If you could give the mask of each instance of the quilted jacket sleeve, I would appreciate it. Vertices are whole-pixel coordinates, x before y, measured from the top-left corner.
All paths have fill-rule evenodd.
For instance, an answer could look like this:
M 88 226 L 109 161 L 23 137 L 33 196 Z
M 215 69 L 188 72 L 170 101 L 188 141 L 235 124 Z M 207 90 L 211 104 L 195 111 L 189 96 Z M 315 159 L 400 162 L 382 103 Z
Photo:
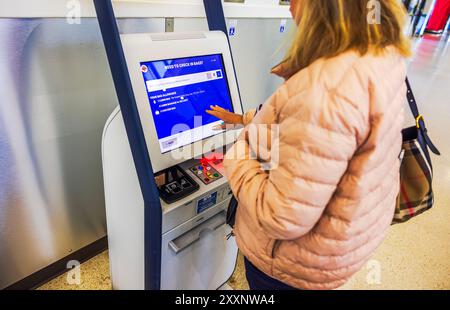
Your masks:
M 334 194 L 341 179 L 347 169 L 349 162 L 357 149 L 359 142 L 363 140 L 368 131 L 368 98 L 360 98 L 358 104 L 335 91 L 327 89 L 323 86 L 317 85 L 297 93 L 289 92 L 286 84 L 275 93 L 255 116 L 251 124 L 277 124 L 279 130 L 278 137 L 273 137 L 271 153 L 272 166 L 271 170 L 263 170 L 259 158 L 248 157 L 254 147 L 249 141 L 247 125 L 235 145 L 227 152 L 224 162 L 225 171 L 233 191 L 239 202 L 240 212 L 246 212 L 248 216 L 264 230 L 269 237 L 280 240 L 292 240 L 307 234 L 317 223 L 328 203 Z

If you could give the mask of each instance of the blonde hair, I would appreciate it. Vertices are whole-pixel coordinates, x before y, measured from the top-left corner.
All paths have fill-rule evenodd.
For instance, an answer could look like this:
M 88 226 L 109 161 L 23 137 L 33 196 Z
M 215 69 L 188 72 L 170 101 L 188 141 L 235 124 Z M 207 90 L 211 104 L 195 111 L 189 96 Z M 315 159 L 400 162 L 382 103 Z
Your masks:
M 371 51 L 379 54 L 388 46 L 395 46 L 401 55 L 406 57 L 410 56 L 410 40 L 403 34 L 403 27 L 406 15 L 405 10 L 400 0 L 377 0 L 380 10 L 379 23 L 370 23 L 369 17 L 371 0 L 301 0 L 298 7 L 300 19 L 297 32 L 294 41 L 285 58 L 283 65 L 293 74 L 313 63 L 316 59 L 332 57 L 349 50 L 354 50 L 363 55 Z

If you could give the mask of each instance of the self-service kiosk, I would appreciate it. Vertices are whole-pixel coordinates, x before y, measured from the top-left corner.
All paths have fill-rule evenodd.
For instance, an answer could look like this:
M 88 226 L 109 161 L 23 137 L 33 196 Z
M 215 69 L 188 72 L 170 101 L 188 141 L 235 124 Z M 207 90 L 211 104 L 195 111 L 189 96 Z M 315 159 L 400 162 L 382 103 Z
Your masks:
M 233 273 L 237 256 L 237 248 L 234 238 L 227 238 L 231 230 L 225 223 L 226 209 L 232 194 L 222 168 L 223 148 L 236 140 L 239 130 L 218 131 L 216 127 L 221 121 L 205 112 L 213 104 L 238 113 L 242 113 L 240 100 L 227 38 L 223 32 L 210 32 L 121 35 L 121 40 L 148 154 L 150 158 L 162 208 L 161 253 L 161 289 L 219 289 Z M 144 289 L 144 202 L 121 112 L 118 107 L 108 119 L 103 133 L 102 150 L 110 265 L 113 289 Z

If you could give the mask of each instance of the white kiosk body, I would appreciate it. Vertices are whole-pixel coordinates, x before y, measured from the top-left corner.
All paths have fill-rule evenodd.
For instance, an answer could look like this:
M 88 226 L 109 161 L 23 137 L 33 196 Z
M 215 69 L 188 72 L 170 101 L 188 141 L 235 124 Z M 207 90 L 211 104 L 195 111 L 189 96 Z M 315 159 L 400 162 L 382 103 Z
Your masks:
M 226 209 L 232 194 L 224 175 L 221 160 L 223 147 L 235 141 L 239 131 L 214 131 L 213 127 L 221 122 L 203 113 L 209 105 L 218 105 L 238 113 L 242 113 L 227 37 L 221 32 L 199 32 L 193 33 L 135 34 L 121 36 L 123 47 L 149 154 L 155 174 L 176 165 L 198 184 L 197 190 L 187 196 L 169 203 L 161 199 L 162 213 L 161 289 L 217 289 L 225 284 L 234 271 L 237 255 L 237 248 L 234 237 L 226 238 L 232 230 L 225 223 Z M 120 109 L 116 108 L 105 125 L 102 143 L 102 153 L 110 263 L 111 276 L 114 289 L 144 289 L 144 203 Z M 175 130 L 171 127 L 178 122 L 184 125 Z M 169 183 L 166 190 L 172 190 Z

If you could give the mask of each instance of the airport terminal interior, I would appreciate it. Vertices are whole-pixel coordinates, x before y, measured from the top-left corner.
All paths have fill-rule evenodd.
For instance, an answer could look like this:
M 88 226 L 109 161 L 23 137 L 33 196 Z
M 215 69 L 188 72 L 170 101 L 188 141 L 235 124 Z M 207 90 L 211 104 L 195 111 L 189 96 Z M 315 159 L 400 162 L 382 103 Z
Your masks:
M 232 132 L 216 133 L 214 127 L 222 123 L 203 112 L 209 105 L 187 106 L 191 99 L 222 103 L 224 108 L 241 114 L 262 104 L 284 82 L 269 72 L 283 59 L 296 28 L 289 11 L 289 1 L 270 0 L 210 1 L 211 8 L 196 0 L 158 1 L 112 1 L 119 36 L 105 17 L 108 6 L 94 5 L 103 1 L 82 0 L 78 1 L 41 0 L 30 4 L 24 0 L 0 0 L 0 163 L 0 289 L 79 290 L 144 289 L 155 288 L 147 274 L 155 270 L 152 246 L 162 244 L 158 258 L 162 289 L 249 289 L 245 274 L 244 257 L 239 251 L 226 221 L 226 212 L 232 193 L 216 150 L 227 145 L 218 138 L 228 138 Z M 403 1 L 410 14 L 404 31 L 411 37 L 413 54 L 407 61 L 407 74 L 430 136 L 441 152 L 440 157 L 432 154 L 434 205 L 432 209 L 404 223 L 391 226 L 386 238 L 370 260 L 341 289 L 375 290 L 390 289 L 450 290 L 450 95 L 450 36 L 448 16 L 442 29 L 431 29 L 438 10 L 450 1 L 442 0 L 414 1 Z M 187 131 L 169 132 L 177 122 L 195 122 L 194 115 L 208 119 L 203 127 L 190 126 Z M 223 5 L 224 25 L 212 25 L 219 12 L 212 2 Z M 416 125 L 409 109 L 405 108 L 405 127 Z M 168 155 L 192 150 L 194 156 L 174 158 Z M 122 42 L 124 60 L 113 47 L 115 40 Z M 204 141 L 219 146 L 203 153 Z M 127 97 L 127 81 L 134 91 L 132 98 Z M 134 109 L 125 110 L 125 103 L 132 103 Z M 149 179 L 155 186 L 142 187 Z M 138 141 L 146 141 L 145 152 Z

